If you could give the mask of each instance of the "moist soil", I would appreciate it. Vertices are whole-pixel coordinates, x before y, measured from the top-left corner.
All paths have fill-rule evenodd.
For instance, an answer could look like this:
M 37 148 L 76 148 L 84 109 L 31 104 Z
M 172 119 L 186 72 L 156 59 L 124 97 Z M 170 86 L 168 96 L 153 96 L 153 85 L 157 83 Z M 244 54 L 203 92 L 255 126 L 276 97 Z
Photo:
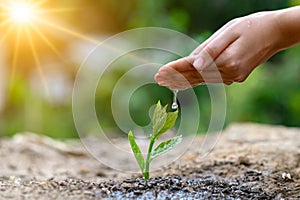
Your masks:
M 158 170 L 150 174 L 152 179 L 146 181 L 137 173 L 129 173 L 118 171 L 102 164 L 88 153 L 79 141 L 75 140 L 69 141 L 57 141 L 47 137 L 29 133 L 18 134 L 12 138 L 1 138 L 0 143 L 0 199 L 300 199 L 300 129 L 256 124 L 232 124 L 223 131 L 217 144 L 208 155 L 204 157 L 200 156 L 203 149 L 199 147 L 203 144 L 204 136 L 197 137 L 187 151 L 173 163 L 163 166 Z M 97 144 L 98 153 L 109 158 L 114 158 L 107 146 Z M 125 164 L 123 159 L 111 159 L 116 164 Z M 135 168 L 137 163 L 128 163 L 134 166 Z M 125 140 L 119 143 L 128 143 Z M 215 137 L 211 135 L 207 137 Z

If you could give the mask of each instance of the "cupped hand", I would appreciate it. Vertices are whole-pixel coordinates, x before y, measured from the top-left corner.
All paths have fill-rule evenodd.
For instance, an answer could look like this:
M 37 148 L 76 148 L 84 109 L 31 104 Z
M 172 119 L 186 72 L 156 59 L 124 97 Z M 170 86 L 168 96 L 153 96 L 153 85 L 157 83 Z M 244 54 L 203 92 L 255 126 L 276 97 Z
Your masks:
M 282 34 L 280 29 L 276 20 L 276 11 L 270 11 L 266 12 L 257 13 L 235 19 L 229 22 L 216 32 L 208 39 L 197 48 L 187 57 L 171 62 L 160 68 L 155 78 L 159 85 L 170 87 L 172 89 L 177 89 L 181 90 L 201 84 L 206 83 L 221 83 L 230 84 L 234 82 L 241 82 L 245 80 L 253 70 L 257 66 L 264 62 L 281 49 Z

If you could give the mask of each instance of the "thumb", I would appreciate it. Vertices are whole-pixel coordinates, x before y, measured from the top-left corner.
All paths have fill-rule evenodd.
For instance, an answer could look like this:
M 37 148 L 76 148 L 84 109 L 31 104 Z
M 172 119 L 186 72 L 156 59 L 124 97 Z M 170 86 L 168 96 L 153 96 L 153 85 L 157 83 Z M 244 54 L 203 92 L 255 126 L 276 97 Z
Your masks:
M 192 61 L 193 66 L 197 69 L 197 71 L 201 72 L 205 69 L 209 67 L 214 61 L 213 59 L 208 52 L 207 53 L 204 49 L 201 51 L 196 55 L 192 55 L 193 59 L 193 63 Z

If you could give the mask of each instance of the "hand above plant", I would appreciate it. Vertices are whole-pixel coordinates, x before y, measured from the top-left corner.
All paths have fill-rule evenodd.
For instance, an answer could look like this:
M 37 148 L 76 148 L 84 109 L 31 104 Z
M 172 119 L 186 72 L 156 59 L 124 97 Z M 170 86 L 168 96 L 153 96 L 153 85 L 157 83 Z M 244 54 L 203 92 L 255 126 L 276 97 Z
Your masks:
M 276 53 L 281 50 L 300 43 L 300 6 L 296 6 L 291 8 L 274 11 L 259 12 L 246 16 L 237 18 L 227 23 L 197 48 L 187 57 L 171 62 L 160 68 L 155 78 L 159 85 L 163 86 L 167 86 L 173 90 L 177 89 L 181 90 L 205 83 L 221 83 L 230 84 L 234 82 L 243 82 L 255 68 L 267 60 Z

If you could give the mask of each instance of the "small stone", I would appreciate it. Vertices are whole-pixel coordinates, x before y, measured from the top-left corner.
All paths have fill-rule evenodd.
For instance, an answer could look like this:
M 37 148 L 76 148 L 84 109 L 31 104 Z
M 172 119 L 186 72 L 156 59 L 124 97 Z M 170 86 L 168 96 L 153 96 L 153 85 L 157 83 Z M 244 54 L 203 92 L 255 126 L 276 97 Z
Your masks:
M 13 183 L 16 185 L 20 185 L 21 183 L 21 178 L 16 178 Z
M 122 187 L 126 189 L 135 187 L 132 185 L 134 184 L 124 182 L 124 183 L 121 184 L 121 188 Z
M 52 180 L 50 180 L 49 183 L 50 183 L 52 187 L 56 188 L 57 186 L 56 182 Z
M 290 173 L 283 172 L 282 174 L 282 178 L 285 180 L 291 180 L 292 178 Z
M 147 187 L 151 188 L 153 184 L 153 182 L 151 181 L 149 181 L 146 183 Z
M 44 186 L 48 185 L 47 184 L 47 183 L 43 181 L 44 182 L 39 182 L 38 185 L 43 187 Z
M 170 189 L 170 191 L 175 192 L 175 191 L 179 191 L 181 188 L 176 186 L 172 186 Z
M 113 191 L 118 191 L 119 189 L 119 185 L 115 185 L 111 187 L 110 190 Z
M 136 195 L 140 195 L 144 193 L 143 192 L 139 190 L 134 190 L 134 194 Z
M 106 174 L 102 171 L 97 171 L 96 176 L 101 177 L 106 177 Z
M 244 156 L 240 156 L 238 159 L 238 164 L 241 165 L 249 166 L 251 163 L 250 164 L 250 159 L 248 157 Z
M 15 176 L 10 176 L 8 180 L 9 182 L 13 182 L 15 180 Z
M 21 178 L 18 178 L 14 176 L 10 176 L 8 181 L 16 185 L 20 185 L 21 183 Z
M 80 174 L 88 174 L 90 172 L 89 168 L 83 166 L 83 167 L 80 168 L 79 171 Z
M 107 194 L 110 194 L 110 191 L 106 188 L 101 188 L 102 191 Z
M 194 189 L 191 187 L 185 187 L 183 190 L 186 192 L 190 192 L 190 193 L 194 192 Z
M 64 181 L 60 181 L 59 184 L 61 186 L 66 186 L 68 184 Z
M 134 181 L 130 179 L 126 179 L 122 181 L 125 183 L 133 183 Z
M 138 189 L 142 189 L 141 190 L 145 189 L 145 186 L 141 184 L 139 184 L 138 187 Z
M 94 192 L 86 190 L 83 192 L 85 196 L 86 195 L 94 196 Z

